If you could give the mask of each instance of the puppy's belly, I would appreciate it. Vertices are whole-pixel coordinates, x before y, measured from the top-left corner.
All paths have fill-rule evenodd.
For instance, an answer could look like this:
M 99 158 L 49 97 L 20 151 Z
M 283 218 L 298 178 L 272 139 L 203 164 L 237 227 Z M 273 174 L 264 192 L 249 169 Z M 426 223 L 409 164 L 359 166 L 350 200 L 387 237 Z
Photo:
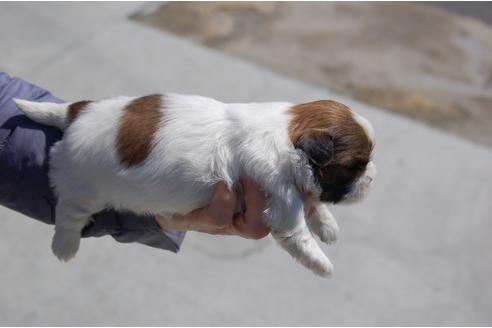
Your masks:
M 138 213 L 147 213 L 167 215 L 178 214 L 186 214 L 195 209 L 208 205 L 211 201 L 213 193 L 213 187 L 205 184 L 192 181 L 183 181 L 179 188 L 173 187 L 171 188 L 164 185 L 152 187 L 146 186 L 136 186 L 132 184 L 125 187 L 118 186 L 120 193 L 109 198 L 106 205 L 119 209 L 129 210 Z
M 118 125 L 110 120 L 95 129 L 94 122 L 88 122 L 88 115 L 79 118 L 79 125 L 73 125 L 66 130 L 63 140 L 54 145 L 51 151 L 51 164 L 50 178 L 59 196 L 81 204 L 89 211 L 98 211 L 108 206 L 118 209 L 126 209 L 138 213 L 169 214 L 176 213 L 185 214 L 195 209 L 208 205 L 212 197 L 215 183 L 221 180 L 231 182 L 237 180 L 238 171 L 233 158 L 226 157 L 224 161 L 216 164 L 217 142 L 209 137 L 215 133 L 197 126 L 195 133 L 199 135 L 189 140 L 177 133 L 161 137 L 145 160 L 135 165 L 129 165 L 121 161 L 115 143 Z M 177 132 L 180 127 L 174 127 L 168 122 L 165 128 Z
M 109 158 L 104 158 L 104 153 L 96 153 L 97 157 L 87 156 L 78 156 L 60 145 L 53 146 L 52 153 L 50 179 L 59 197 L 73 200 L 84 205 L 89 210 L 99 211 L 106 207 L 129 210 L 137 213 L 168 214 L 180 213 L 185 214 L 195 209 L 208 205 L 212 197 L 216 180 L 206 168 L 211 167 L 205 163 L 201 170 L 191 170 L 185 165 L 152 165 L 153 163 L 148 163 L 138 168 L 130 169 L 124 169 Z

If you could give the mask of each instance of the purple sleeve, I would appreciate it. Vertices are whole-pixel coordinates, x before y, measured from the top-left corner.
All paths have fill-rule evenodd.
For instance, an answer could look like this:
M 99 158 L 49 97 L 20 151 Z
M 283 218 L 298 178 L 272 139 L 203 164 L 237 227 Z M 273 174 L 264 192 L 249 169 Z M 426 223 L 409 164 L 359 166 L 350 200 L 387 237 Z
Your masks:
M 57 201 L 49 184 L 48 173 L 49 148 L 62 137 L 62 132 L 55 128 L 42 125 L 32 121 L 23 115 L 13 102 L 11 98 L 19 98 L 29 100 L 52 102 L 63 102 L 46 90 L 18 78 L 12 78 L 4 73 L 0 72 L 0 204 L 38 220 L 51 224 L 55 222 L 54 209 Z M 122 213 L 111 210 L 106 210 L 94 215 L 94 220 L 83 231 L 83 237 L 110 235 L 120 242 L 139 242 L 150 246 L 178 252 L 185 233 L 162 230 L 152 216 L 138 216 L 132 213 Z

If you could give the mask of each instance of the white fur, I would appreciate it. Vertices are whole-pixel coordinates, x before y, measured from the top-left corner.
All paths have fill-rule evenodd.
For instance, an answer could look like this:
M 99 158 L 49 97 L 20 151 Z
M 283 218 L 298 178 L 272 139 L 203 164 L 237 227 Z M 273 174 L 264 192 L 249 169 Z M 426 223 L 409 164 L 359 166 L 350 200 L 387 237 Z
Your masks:
M 21 108 L 26 116 L 32 120 L 42 124 L 55 126 L 61 129 L 65 128 L 67 124 L 66 119 L 66 112 L 69 104 L 41 103 L 30 102 L 28 101 L 14 98 L 12 99 L 16 104 L 17 106 Z
M 331 276 L 333 267 L 314 239 L 309 228 L 327 243 L 335 241 L 338 227 L 333 217 L 324 205 L 318 205 L 308 228 L 305 218 L 301 193 L 308 192 L 319 196 L 320 189 L 316 185 L 306 161 L 294 148 L 287 134 L 289 103 L 269 103 L 227 104 L 205 97 L 167 94 L 163 96 L 162 120 L 154 139 L 154 147 L 149 157 L 139 165 L 129 168 L 121 164 L 117 156 L 115 143 L 119 120 L 126 105 L 135 98 L 129 97 L 117 97 L 89 104 L 90 110 L 81 111 L 78 118 L 67 128 L 66 117 L 67 105 L 28 102 L 17 100 L 19 106 L 32 120 L 66 129 L 63 139 L 52 148 L 50 178 L 59 198 L 56 210 L 56 231 L 52 246 L 55 255 L 64 261 L 72 258 L 78 250 L 81 230 L 88 222 L 92 214 L 109 206 L 141 213 L 150 213 L 170 216 L 177 213 L 184 214 L 210 203 L 215 185 L 218 181 L 225 181 L 231 190 L 242 176 L 249 176 L 261 186 L 270 196 L 269 205 L 265 213 L 265 220 L 272 229 L 272 234 L 282 247 L 305 266 L 321 276 Z
M 365 170 L 363 174 L 356 180 L 353 187 L 349 193 L 343 197 L 339 204 L 351 204 L 360 201 L 366 197 L 370 189 L 375 177 L 376 173 L 376 167 L 371 160 L 367 165 Z
M 332 213 L 328 209 L 327 204 L 320 204 L 314 207 L 313 212 L 307 220 L 310 230 L 319 237 L 321 241 L 330 244 L 336 242 L 337 238 L 337 235 L 339 231 L 339 227 Z
M 373 143 L 374 143 L 375 134 L 374 131 L 372 124 L 365 118 L 358 114 L 352 111 L 353 117 L 356 122 L 363 128 L 366 134 Z

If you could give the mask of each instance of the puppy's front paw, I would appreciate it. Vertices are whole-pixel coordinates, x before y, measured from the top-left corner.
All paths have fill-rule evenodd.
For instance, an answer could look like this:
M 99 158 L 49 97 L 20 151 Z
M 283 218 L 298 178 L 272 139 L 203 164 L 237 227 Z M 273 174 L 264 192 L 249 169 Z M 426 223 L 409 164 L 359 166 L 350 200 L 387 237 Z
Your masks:
M 339 227 L 335 220 L 321 220 L 318 218 L 314 218 L 309 225 L 312 232 L 319 237 L 320 240 L 328 244 L 336 243 L 338 233 L 339 231 Z
M 55 256 L 60 260 L 65 262 L 68 261 L 74 257 L 78 250 L 80 242 L 80 232 L 63 229 L 57 229 L 53 238 L 52 243 L 52 250 Z
M 339 227 L 334 217 L 325 205 L 321 205 L 316 208 L 308 219 L 307 222 L 312 233 L 318 236 L 321 241 L 330 244 L 336 242 L 338 233 L 339 231 Z
M 330 224 L 323 223 L 319 225 L 318 230 L 316 233 L 322 242 L 324 242 L 328 244 L 331 244 L 336 242 L 339 229 L 339 228 L 335 221 L 335 223 L 330 222 Z

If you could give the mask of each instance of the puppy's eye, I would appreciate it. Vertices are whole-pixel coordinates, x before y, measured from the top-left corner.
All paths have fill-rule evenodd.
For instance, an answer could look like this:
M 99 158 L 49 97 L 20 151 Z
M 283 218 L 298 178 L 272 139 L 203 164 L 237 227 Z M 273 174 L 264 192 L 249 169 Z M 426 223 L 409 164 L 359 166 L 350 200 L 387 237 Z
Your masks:
M 368 162 L 362 161 L 357 161 L 348 166 L 348 168 L 349 170 L 358 171 L 362 170 L 366 167 L 367 163 Z

